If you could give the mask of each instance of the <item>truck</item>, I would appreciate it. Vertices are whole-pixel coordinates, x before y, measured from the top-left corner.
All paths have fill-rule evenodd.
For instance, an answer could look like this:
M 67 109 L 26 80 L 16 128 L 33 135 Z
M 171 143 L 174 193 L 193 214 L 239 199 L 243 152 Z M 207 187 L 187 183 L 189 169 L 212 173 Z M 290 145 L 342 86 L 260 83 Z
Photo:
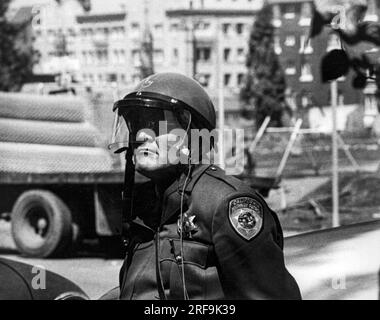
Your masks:
M 107 100 L 97 104 L 91 98 L 63 95 L 46 95 L 22 93 L 0 93 L 0 219 L 11 221 L 11 233 L 17 248 L 23 255 L 34 257 L 45 258 L 64 255 L 82 241 L 88 239 L 100 239 L 112 244 L 116 241 L 120 244 L 125 159 L 122 154 L 116 155 L 110 152 L 107 147 L 112 128 L 112 100 Z M 279 179 L 257 177 L 251 175 L 238 175 L 266 197 L 270 189 L 278 187 Z M 141 185 L 148 180 L 136 172 L 135 182 Z M 226 160 L 237 160 L 227 155 L 232 152 L 226 151 Z
M 107 148 L 107 138 L 94 123 L 93 108 L 87 99 L 74 96 L 56 96 L 15 93 L 0 93 L 0 218 L 11 222 L 11 233 L 17 248 L 23 255 L 44 258 L 63 255 L 82 239 L 119 237 L 121 232 L 121 195 L 123 187 L 123 159 L 118 155 L 113 155 Z M 145 179 L 138 175 L 137 181 Z M 111 106 L 107 107 L 112 117 Z M 112 126 L 109 120 L 106 125 Z

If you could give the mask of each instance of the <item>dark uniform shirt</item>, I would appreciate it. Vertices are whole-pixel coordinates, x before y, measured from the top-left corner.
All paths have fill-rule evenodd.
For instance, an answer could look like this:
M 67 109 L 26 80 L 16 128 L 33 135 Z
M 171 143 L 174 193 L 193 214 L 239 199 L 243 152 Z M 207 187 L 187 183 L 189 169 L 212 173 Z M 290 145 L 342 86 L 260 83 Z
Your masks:
M 300 291 L 294 279 L 287 270 L 284 263 L 283 248 L 283 235 L 277 216 L 267 205 L 265 201 L 249 186 L 237 179 L 226 175 L 224 171 L 215 166 L 200 165 L 195 167 L 184 189 L 186 174 L 182 174 L 165 192 L 159 206 L 153 201 L 144 201 L 150 212 L 142 212 L 132 225 L 130 248 L 120 274 L 120 299 L 300 299 Z M 151 220 L 156 209 L 160 212 L 159 219 L 156 223 Z M 181 217 L 181 201 L 183 209 Z M 149 194 L 148 187 L 145 192 Z M 183 238 L 181 243 L 181 231 Z

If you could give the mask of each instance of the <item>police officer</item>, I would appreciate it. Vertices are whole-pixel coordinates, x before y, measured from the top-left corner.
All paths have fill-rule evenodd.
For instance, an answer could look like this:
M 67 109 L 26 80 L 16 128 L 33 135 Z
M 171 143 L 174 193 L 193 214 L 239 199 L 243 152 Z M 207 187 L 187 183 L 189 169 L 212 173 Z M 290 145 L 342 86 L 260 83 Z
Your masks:
M 201 164 L 207 155 L 191 140 L 189 132 L 193 129 L 215 129 L 216 123 L 215 109 L 208 95 L 198 83 L 183 75 L 172 73 L 159 73 L 144 79 L 135 90 L 116 103 L 114 109 L 116 115 L 114 141 L 120 153 L 126 146 L 136 171 L 150 179 L 146 183 L 135 185 L 126 205 L 128 209 L 124 214 L 125 232 L 128 239 L 128 252 L 120 273 L 120 299 L 300 299 L 300 291 L 294 279 L 285 268 L 283 252 L 283 235 L 277 216 L 254 190 L 236 178 L 229 176 L 220 168 L 211 164 Z M 126 132 L 121 129 L 124 123 L 128 126 Z M 125 132 L 122 139 L 117 138 L 121 132 Z M 126 192 L 132 189 L 127 183 Z M 127 174 L 132 174 L 127 164 Z M 189 133 L 186 137 L 179 132 Z

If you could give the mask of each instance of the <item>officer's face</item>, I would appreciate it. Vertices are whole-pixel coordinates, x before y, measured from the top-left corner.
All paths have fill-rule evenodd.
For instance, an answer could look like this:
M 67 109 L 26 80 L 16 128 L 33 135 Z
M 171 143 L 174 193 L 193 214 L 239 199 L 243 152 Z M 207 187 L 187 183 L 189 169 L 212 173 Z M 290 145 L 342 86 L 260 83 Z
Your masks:
M 163 133 L 158 133 L 151 130 L 140 130 L 136 136 L 136 140 L 143 143 L 135 149 L 135 166 L 137 171 L 146 176 L 154 180 L 166 179 L 175 172 L 175 169 L 178 164 L 180 155 L 179 150 L 185 136 L 178 135 L 177 129 L 178 130 L 183 132 L 183 129 L 174 116 L 166 120 L 166 124 L 167 130 Z

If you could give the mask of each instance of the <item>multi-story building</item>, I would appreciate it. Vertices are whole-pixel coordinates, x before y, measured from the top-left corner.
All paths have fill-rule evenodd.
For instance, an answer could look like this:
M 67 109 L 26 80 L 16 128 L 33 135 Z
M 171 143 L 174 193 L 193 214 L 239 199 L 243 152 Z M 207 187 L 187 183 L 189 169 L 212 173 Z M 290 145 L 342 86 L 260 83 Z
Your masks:
M 59 5 L 53 0 L 15 0 L 15 5 L 35 5 L 31 9 L 35 15 L 32 26 L 35 36 L 35 46 L 41 55 L 40 62 L 36 67 L 37 73 L 48 73 L 69 72 L 87 85 L 102 88 L 107 84 L 116 81 L 123 86 L 130 87 L 140 79 L 140 56 L 141 44 L 145 31 L 149 29 L 153 37 L 154 72 L 175 71 L 195 77 L 203 84 L 218 105 L 217 96 L 217 89 L 222 87 L 225 98 L 225 106 L 230 115 L 237 115 L 239 110 L 238 92 L 246 73 L 245 63 L 250 32 L 257 12 L 263 6 L 264 0 L 143 0 L 139 1 L 127 0 L 91 0 L 91 10 L 85 13 L 77 0 L 65 0 Z M 276 29 L 275 48 L 285 73 L 288 86 L 288 102 L 295 108 L 330 105 L 330 87 L 320 82 L 320 67 L 321 59 L 329 50 L 340 47 L 338 36 L 327 27 L 321 35 L 307 42 L 313 12 L 311 0 L 266 0 L 273 8 L 273 23 Z M 349 104 L 370 101 L 373 110 L 374 95 L 364 100 L 362 91 L 353 89 L 351 85 L 353 74 L 338 80 L 339 104 Z M 375 0 L 368 0 L 369 9 L 366 19 L 377 20 L 380 14 Z
M 145 29 L 149 29 L 153 37 L 153 57 L 155 72 L 166 71 L 175 71 L 196 77 L 209 91 L 212 96 L 217 96 L 216 91 L 222 84 L 226 98 L 226 108 L 238 111 L 238 102 L 237 95 L 245 73 L 245 59 L 249 33 L 256 11 L 262 7 L 262 1 L 240 0 L 172 0 L 168 1 L 154 0 L 135 1 L 129 0 L 114 0 L 106 2 L 101 0 L 92 0 L 91 12 L 84 12 L 77 0 L 65 0 L 58 4 L 54 1 L 36 0 L 35 6 L 29 6 L 35 15 L 32 26 L 35 36 L 35 46 L 41 55 L 39 64 L 35 68 L 36 73 L 70 73 L 78 80 L 89 86 L 104 88 L 106 84 L 116 81 L 123 86 L 131 86 L 139 80 L 141 63 L 140 56 L 141 44 Z M 15 0 L 23 5 L 24 0 Z
M 274 20 L 273 23 L 276 28 L 275 49 L 285 73 L 290 94 L 295 98 L 294 104 L 300 107 L 306 107 L 315 105 L 322 106 L 326 106 L 330 104 L 331 97 L 329 85 L 321 83 L 321 76 L 320 69 L 322 57 L 329 51 L 333 49 L 340 49 L 342 45 L 338 36 L 334 30 L 330 28 L 325 28 L 323 32 L 318 36 L 308 41 L 313 12 L 313 1 L 307 0 L 268 0 L 273 9 Z M 345 105 L 363 103 L 363 91 L 353 89 L 352 82 L 355 73 L 351 71 L 346 77 L 338 78 L 338 99 L 340 105 Z M 379 16 L 379 8 L 376 8 L 376 0 L 368 0 L 368 10 L 365 20 L 377 20 Z M 366 48 L 362 45 L 357 52 L 365 52 Z
M 239 93 L 247 70 L 245 65 L 250 31 L 257 12 L 262 6 L 262 1 L 238 0 L 205 0 L 184 2 L 183 5 L 166 11 L 167 21 L 170 29 L 168 46 L 173 63 L 171 67 L 178 71 L 193 76 L 204 86 L 211 96 L 217 108 L 219 104 L 218 97 L 218 90 L 222 88 L 224 96 L 227 121 L 231 118 L 239 117 L 240 110 Z

